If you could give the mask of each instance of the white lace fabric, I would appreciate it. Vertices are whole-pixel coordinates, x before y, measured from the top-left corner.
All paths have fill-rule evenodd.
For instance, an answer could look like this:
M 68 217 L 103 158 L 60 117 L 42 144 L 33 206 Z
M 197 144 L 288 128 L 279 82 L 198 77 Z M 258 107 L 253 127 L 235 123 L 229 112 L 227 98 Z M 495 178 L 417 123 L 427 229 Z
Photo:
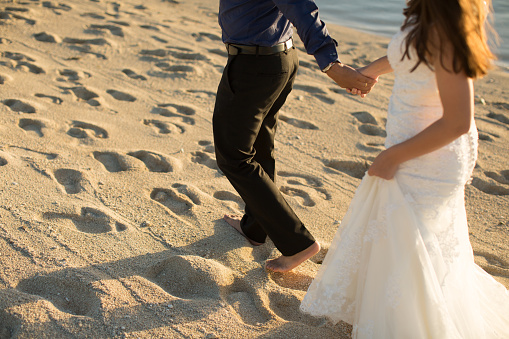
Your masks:
M 477 132 L 473 123 L 471 131 L 443 148 L 405 163 L 400 167 L 395 178 L 389 181 L 367 175 L 363 179 L 340 226 L 319 272 L 302 301 L 301 310 L 316 316 L 324 316 L 335 322 L 344 321 L 353 325 L 353 338 L 473 338 L 509 338 L 509 291 L 475 264 L 469 239 L 464 200 L 464 186 L 469 179 L 475 164 L 477 149 Z M 393 37 L 388 49 L 388 58 L 395 72 L 395 82 L 388 113 L 386 146 L 390 147 L 415 135 L 442 116 L 442 108 L 433 71 L 422 63 L 414 72 L 410 72 L 416 62 L 407 59 L 401 60 L 405 32 L 400 32 Z

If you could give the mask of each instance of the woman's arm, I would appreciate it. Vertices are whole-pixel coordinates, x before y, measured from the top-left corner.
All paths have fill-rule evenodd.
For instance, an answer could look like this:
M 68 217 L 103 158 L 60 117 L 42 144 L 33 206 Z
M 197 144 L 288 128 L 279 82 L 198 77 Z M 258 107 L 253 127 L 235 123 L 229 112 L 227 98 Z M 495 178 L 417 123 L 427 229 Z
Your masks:
M 386 179 L 392 179 L 401 163 L 436 150 L 448 144 L 469 131 L 474 114 L 473 93 L 473 84 L 472 79 L 468 78 L 464 72 L 456 73 L 451 72 L 452 68 L 452 47 L 445 45 L 442 64 L 439 57 L 434 58 L 433 63 L 438 88 L 443 108 L 443 116 L 425 129 L 415 136 L 380 153 L 368 170 L 368 174 Z
M 357 69 L 358 72 L 378 82 L 378 77 L 383 74 L 388 73 L 393 71 L 391 66 L 388 60 L 386 55 L 374 61 L 368 65 L 364 67 Z M 360 90 L 355 88 L 350 88 L 352 89 L 347 89 L 347 92 L 356 95 L 361 95 L 361 97 L 365 97 L 365 94 L 362 94 Z
M 358 69 L 359 72 L 373 79 L 377 79 L 380 75 L 392 72 L 393 70 L 388 60 L 387 56 L 384 56 L 374 61 L 368 65 L 364 67 Z

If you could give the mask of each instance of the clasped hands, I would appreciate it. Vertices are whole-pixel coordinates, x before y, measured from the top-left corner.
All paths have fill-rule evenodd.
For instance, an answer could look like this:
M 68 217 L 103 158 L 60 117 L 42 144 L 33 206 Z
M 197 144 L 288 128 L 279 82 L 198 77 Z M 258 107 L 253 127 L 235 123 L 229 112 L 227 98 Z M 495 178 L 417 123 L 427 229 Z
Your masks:
M 358 70 L 355 69 L 350 66 L 340 63 L 335 63 L 326 73 L 329 77 L 337 83 L 340 87 L 345 89 L 349 93 L 363 97 L 367 95 L 378 81 L 378 77 L 374 79 L 364 75 Z

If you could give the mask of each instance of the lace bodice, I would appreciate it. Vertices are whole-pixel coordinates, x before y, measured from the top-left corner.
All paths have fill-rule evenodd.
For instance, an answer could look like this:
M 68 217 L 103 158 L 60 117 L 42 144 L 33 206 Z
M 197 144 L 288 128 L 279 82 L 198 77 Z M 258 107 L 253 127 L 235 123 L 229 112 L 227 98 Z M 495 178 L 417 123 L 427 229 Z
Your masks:
M 410 58 L 406 57 L 402 59 L 405 47 L 406 31 L 399 31 L 390 42 L 387 53 L 388 59 L 394 71 L 395 80 L 388 110 L 386 147 L 403 142 L 419 133 L 442 116 L 443 110 L 437 86 L 435 75 L 432 69 L 422 62 L 415 70 L 411 71 L 416 64 L 417 57 L 414 49 L 410 48 Z M 473 120 L 471 129 L 469 133 L 459 138 L 444 148 L 408 162 L 401 166 L 401 171 L 418 175 L 426 173 L 439 174 L 444 180 L 453 182 L 458 181 L 464 184 L 470 176 L 475 164 L 477 149 L 477 131 Z

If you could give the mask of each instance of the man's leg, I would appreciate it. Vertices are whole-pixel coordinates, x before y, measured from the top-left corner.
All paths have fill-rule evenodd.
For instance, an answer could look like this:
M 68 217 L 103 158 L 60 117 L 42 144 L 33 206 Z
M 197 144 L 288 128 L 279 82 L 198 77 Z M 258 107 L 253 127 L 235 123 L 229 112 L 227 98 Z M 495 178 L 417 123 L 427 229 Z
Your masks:
M 214 115 L 214 134 L 218 164 L 245 202 L 257 222 L 285 257 L 292 257 L 317 244 L 287 203 L 269 176 L 255 159 L 256 151 L 254 147 L 264 119 L 287 86 L 289 80 L 296 70 L 295 60 L 291 61 L 288 55 L 283 56 L 284 62 L 271 60 L 265 56 L 261 63 L 253 57 L 240 55 L 227 65 L 219 88 Z
M 275 171 L 276 164 L 274 152 L 274 144 L 277 127 L 279 111 L 285 102 L 293 87 L 293 83 L 295 78 L 296 72 L 290 77 L 285 87 L 274 103 L 264 119 L 254 144 L 255 153 L 254 160 L 259 163 L 265 172 L 273 182 L 275 182 L 276 170 Z M 256 243 L 250 242 L 254 245 L 265 242 L 266 234 L 261 225 L 256 220 L 246 204 L 245 213 L 240 222 L 241 233 L 245 235 L 249 235 L 248 238 L 256 239 Z M 226 220 L 232 225 L 231 221 Z

